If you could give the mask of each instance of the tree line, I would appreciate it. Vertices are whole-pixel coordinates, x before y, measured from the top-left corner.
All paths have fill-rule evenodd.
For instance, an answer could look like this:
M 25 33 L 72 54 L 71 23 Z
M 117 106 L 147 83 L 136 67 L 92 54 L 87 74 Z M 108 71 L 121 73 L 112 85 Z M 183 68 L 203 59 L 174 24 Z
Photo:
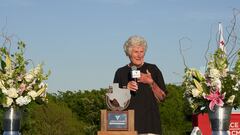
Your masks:
M 100 109 L 106 109 L 107 107 L 105 100 L 105 96 L 107 89 L 100 89 L 98 90 L 89 90 L 69 91 L 53 93 L 48 93 L 48 104 L 42 104 L 32 103 L 26 108 L 21 109 L 22 118 L 21 119 L 21 127 L 20 132 L 24 135 L 96 135 L 100 128 Z M 161 118 L 163 133 L 165 135 L 183 135 L 190 134 L 192 127 L 191 115 L 192 113 L 186 101 L 183 97 L 183 90 L 182 86 L 172 84 L 168 84 L 167 87 L 168 93 L 167 97 L 164 102 L 159 103 L 159 106 Z M 3 115 L 5 110 L 1 109 L 0 114 L 0 118 L 3 119 Z M 3 121 L 4 120 L 0 121 L 0 126 L 3 127 Z M 3 131 L 1 127 L 1 134 Z

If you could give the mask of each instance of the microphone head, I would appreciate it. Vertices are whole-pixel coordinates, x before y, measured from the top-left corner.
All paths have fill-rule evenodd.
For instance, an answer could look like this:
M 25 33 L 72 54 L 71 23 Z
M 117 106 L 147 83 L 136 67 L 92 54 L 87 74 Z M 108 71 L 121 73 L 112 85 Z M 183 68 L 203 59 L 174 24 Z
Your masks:
M 137 70 L 137 67 L 136 66 L 132 66 L 131 69 L 132 71 Z
M 132 78 L 136 79 L 134 78 L 140 78 L 140 74 L 141 74 L 139 69 L 138 71 L 136 66 L 132 66 L 131 69 L 132 69 L 131 74 Z

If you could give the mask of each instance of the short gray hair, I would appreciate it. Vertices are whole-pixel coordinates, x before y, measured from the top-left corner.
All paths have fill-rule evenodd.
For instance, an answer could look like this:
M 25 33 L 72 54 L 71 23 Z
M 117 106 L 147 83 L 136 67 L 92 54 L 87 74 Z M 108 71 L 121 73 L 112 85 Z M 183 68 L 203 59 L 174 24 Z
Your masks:
M 125 43 L 123 47 L 126 55 L 128 56 L 132 55 L 129 53 L 131 53 L 132 47 L 136 46 L 140 46 L 144 47 L 144 51 L 146 54 L 147 49 L 148 45 L 147 47 L 147 43 L 146 41 L 143 37 L 135 35 L 134 36 L 130 36 L 128 39 Z

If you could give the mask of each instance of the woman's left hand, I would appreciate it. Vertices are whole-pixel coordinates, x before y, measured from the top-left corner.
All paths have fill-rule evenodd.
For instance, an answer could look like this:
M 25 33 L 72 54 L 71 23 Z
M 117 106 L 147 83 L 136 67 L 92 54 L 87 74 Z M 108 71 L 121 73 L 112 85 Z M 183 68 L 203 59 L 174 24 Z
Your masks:
M 150 72 L 147 70 L 147 73 L 142 73 L 141 71 L 141 75 L 139 79 L 138 78 L 138 82 L 141 82 L 142 83 L 151 85 L 154 81 L 153 80 Z

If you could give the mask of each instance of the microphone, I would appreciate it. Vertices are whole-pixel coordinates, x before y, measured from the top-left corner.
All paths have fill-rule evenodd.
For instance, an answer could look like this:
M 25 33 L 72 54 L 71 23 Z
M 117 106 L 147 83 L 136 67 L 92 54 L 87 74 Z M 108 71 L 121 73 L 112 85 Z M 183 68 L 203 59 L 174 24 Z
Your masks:
M 140 78 L 141 74 L 139 69 L 138 71 L 136 66 L 132 66 L 131 69 L 132 70 L 131 73 L 132 80 L 133 78 L 135 82 L 136 81 L 137 83 L 137 79 Z

